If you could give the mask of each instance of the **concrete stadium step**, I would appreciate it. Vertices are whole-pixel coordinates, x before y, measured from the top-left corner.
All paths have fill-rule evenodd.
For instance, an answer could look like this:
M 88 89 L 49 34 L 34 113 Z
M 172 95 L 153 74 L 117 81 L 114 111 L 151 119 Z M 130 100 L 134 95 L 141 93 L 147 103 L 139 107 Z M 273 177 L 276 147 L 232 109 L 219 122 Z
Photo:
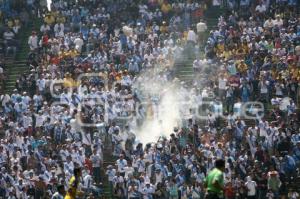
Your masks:
M 108 177 L 105 173 L 106 173 L 106 170 L 109 165 L 115 165 L 116 158 L 112 156 L 112 152 L 110 148 L 111 147 L 106 146 L 103 152 L 104 161 L 103 162 L 103 167 L 101 172 L 103 177 L 102 179 L 103 187 L 103 196 L 108 199 L 112 199 L 113 197 L 112 189 L 111 188 L 109 184 Z
M 32 18 L 30 24 L 22 30 L 22 34 L 19 38 L 21 42 L 20 44 L 20 48 L 21 48 L 17 53 L 16 57 L 16 61 L 12 59 L 7 62 L 6 63 L 6 69 L 7 79 L 5 83 L 5 88 L 4 92 L 9 93 L 15 88 L 16 80 L 25 72 L 29 70 L 28 66 L 26 64 L 27 57 L 29 52 L 29 48 L 27 43 L 28 39 L 28 38 L 31 34 L 32 30 L 39 30 L 40 27 L 42 23 L 41 19 L 37 18 Z

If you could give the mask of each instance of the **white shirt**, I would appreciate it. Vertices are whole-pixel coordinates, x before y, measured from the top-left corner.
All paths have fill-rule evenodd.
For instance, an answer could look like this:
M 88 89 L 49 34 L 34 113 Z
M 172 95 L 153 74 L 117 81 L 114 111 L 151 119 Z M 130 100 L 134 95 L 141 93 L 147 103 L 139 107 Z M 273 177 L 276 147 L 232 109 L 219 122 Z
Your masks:
M 84 188 L 90 188 L 93 182 L 92 176 L 88 174 L 84 176 L 83 180 L 83 184 Z
M 247 181 L 245 184 L 246 188 L 247 186 L 248 191 L 247 195 L 250 196 L 255 196 L 256 194 L 256 189 L 257 185 L 256 182 L 251 180 L 252 181 Z
M 14 33 L 10 31 L 6 32 L 8 31 L 4 32 L 3 37 L 5 40 L 9 40 L 13 39 L 15 35 L 14 34 Z
M 61 24 L 56 24 L 54 27 L 55 36 L 58 37 L 63 37 L 64 35 L 64 24 L 60 23 Z
M 192 41 L 196 43 L 197 41 L 197 37 L 194 31 L 193 30 L 189 30 L 187 36 L 187 41 Z
M 23 126 L 24 128 L 28 128 L 30 124 L 31 126 L 32 124 L 32 117 L 28 116 L 23 116 Z
M 150 62 L 154 59 L 154 56 L 150 53 L 149 55 L 147 54 L 144 55 L 144 60 L 147 59 L 149 63 Z
M 76 38 L 74 41 L 75 46 L 76 50 L 79 50 L 77 51 L 81 52 L 83 44 L 84 44 L 83 40 L 80 38 Z
M 62 23 L 58 23 L 56 24 L 55 24 L 54 28 L 54 32 L 58 32 L 61 31 L 64 32 L 64 24 Z M 59 29 L 60 27 L 60 30 Z
M 266 11 L 266 7 L 263 3 L 262 5 L 257 5 L 256 9 L 254 10 L 257 11 L 261 13 L 262 13 Z
M 224 90 L 226 89 L 226 85 L 227 81 L 224 77 L 223 80 L 221 77 L 218 82 L 219 82 L 219 89 Z
M 28 44 L 30 48 L 30 50 L 34 50 L 38 48 L 38 37 L 35 35 L 31 35 L 33 36 L 30 36 L 28 40 Z
M 260 92 L 263 94 L 268 93 L 268 90 L 267 85 L 268 84 L 265 83 L 261 84 Z
M 211 3 L 215 6 L 220 6 L 221 4 L 221 0 L 213 0 L 213 3 Z
M 193 63 L 193 68 L 198 69 L 201 67 L 201 61 L 196 59 Z
M 48 25 L 44 25 L 44 24 L 40 27 L 40 31 L 43 32 L 50 31 L 50 26 Z
M 100 155 L 98 154 L 93 154 L 92 156 L 91 154 L 92 167 L 100 167 L 101 161 Z
M 143 196 L 144 194 L 143 198 L 146 199 L 153 198 L 151 196 L 154 192 L 153 184 L 152 186 L 151 183 L 149 187 L 145 186 L 142 191 Z
M 116 173 L 116 170 L 115 169 L 111 169 L 106 171 L 106 175 L 108 175 L 108 181 L 111 182 L 112 182 L 114 177 Z
M 114 176 L 113 181 L 114 184 L 121 183 L 125 182 L 124 181 L 124 178 L 121 176 Z
M 37 84 L 39 91 L 43 91 L 45 88 L 46 83 L 45 79 L 38 79 L 36 84 Z
M 66 162 L 64 164 L 64 171 L 66 174 L 71 176 L 73 174 L 74 166 L 73 162 L 71 161 L 70 163 Z
M 45 119 L 46 118 L 42 115 L 36 115 L 36 127 L 41 127 L 42 126 Z
M 273 20 L 266 20 L 264 24 L 264 28 L 272 28 L 274 25 Z
M 283 20 L 282 19 L 276 20 L 278 19 L 274 20 L 273 21 L 274 26 L 278 25 L 276 26 L 281 27 L 283 24 Z
M 35 107 L 36 106 L 38 105 L 41 104 L 42 100 L 42 96 L 40 95 L 34 95 L 33 99 Z
M 127 162 L 124 158 L 123 160 L 119 159 L 118 159 L 116 163 L 118 168 L 118 170 L 117 168 L 118 172 L 125 172 L 125 167 L 127 166 Z
M 202 33 L 206 31 L 207 29 L 207 25 L 205 23 L 201 22 L 200 21 L 197 25 L 197 31 L 198 33 Z
M 2 101 L 2 106 L 4 106 L 8 101 L 9 103 L 10 98 L 11 97 L 7 94 L 3 95 L 2 94 L 0 98 Z
M 64 197 L 64 196 L 60 194 L 57 192 L 56 193 L 55 192 L 51 198 L 52 199 L 63 199 Z

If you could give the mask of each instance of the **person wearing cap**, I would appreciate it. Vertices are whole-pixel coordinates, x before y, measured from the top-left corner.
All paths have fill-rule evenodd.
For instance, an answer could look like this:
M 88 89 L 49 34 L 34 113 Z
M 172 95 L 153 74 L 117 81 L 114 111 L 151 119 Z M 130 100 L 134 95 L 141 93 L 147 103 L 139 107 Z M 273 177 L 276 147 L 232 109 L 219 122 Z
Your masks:
M 223 173 L 225 170 L 225 162 L 223 159 L 219 159 L 215 161 L 215 168 L 210 171 L 207 176 L 204 183 L 207 191 L 206 197 L 204 198 L 209 199 L 217 199 L 222 198 L 224 187 L 224 180 Z

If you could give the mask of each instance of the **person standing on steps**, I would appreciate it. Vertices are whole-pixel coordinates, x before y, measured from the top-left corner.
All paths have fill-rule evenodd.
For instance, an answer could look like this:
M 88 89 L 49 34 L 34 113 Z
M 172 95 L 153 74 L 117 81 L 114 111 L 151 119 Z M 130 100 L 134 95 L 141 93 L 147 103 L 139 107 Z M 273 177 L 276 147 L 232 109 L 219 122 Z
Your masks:
M 205 31 L 207 30 L 207 26 L 205 22 L 202 20 L 201 19 L 199 23 L 197 23 L 196 27 L 197 31 L 198 39 L 200 47 L 204 46 L 202 45 L 205 44 Z
M 38 49 L 38 39 L 37 35 L 35 31 L 32 31 L 32 33 L 28 40 L 28 44 L 30 48 L 30 49 L 32 52 L 36 52 Z

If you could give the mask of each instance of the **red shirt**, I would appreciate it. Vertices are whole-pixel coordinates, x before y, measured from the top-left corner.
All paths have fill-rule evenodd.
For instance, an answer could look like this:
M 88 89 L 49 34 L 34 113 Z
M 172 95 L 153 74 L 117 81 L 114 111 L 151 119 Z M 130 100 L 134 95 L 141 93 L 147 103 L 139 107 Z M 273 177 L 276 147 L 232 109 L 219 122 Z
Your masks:
M 59 65 L 60 61 L 60 59 L 57 55 L 56 57 L 52 57 L 50 61 L 52 64 Z
M 228 198 L 232 198 L 236 195 L 235 194 L 233 187 L 229 186 L 227 188 L 226 186 L 225 192 L 225 196 Z
M 48 41 L 49 39 L 48 35 L 44 35 L 42 39 L 43 46 L 44 45 L 48 45 Z
M 92 172 L 92 163 L 90 159 L 88 158 L 85 159 L 85 164 L 86 168 L 90 171 L 91 174 Z

